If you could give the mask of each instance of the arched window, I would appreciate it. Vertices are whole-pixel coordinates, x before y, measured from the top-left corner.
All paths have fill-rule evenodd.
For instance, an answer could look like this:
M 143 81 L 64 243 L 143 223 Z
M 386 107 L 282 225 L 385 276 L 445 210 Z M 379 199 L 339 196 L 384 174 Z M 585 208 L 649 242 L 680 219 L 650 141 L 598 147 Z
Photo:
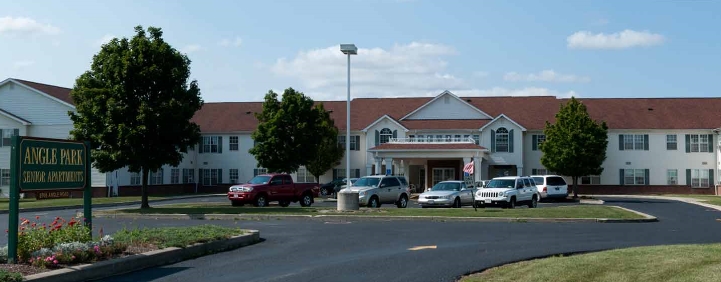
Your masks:
M 508 152 L 509 150 L 509 133 L 507 129 L 503 127 L 496 129 L 495 136 L 496 141 L 495 139 L 496 152 Z
M 385 128 L 380 131 L 380 144 L 388 143 L 392 137 L 393 134 L 391 130 L 387 128 Z

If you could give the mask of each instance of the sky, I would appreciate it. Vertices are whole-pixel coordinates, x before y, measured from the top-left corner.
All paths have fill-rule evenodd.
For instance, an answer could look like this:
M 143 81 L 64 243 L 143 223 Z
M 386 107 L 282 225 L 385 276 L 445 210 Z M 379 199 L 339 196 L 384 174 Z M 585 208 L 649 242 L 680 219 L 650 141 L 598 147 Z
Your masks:
M 389 0 L 223 1 L 133 1 L 51 1 L 47 0 L 19 1 L 0 0 L 0 81 L 11 77 L 72 88 L 76 78 L 89 68 L 93 55 L 111 38 L 133 37 L 135 25 L 162 27 L 165 40 L 191 59 L 191 78 L 198 81 L 205 102 L 260 101 L 269 90 L 280 93 L 291 86 L 318 101 L 345 100 L 347 93 L 347 57 L 340 52 L 340 44 L 353 43 L 359 48 L 358 55 L 351 56 L 351 98 L 434 96 L 447 89 L 458 96 L 526 96 L 549 95 L 560 97 L 602 98 L 611 97 L 719 97 L 718 80 L 721 76 L 721 1 L 704 0 L 574 1 Z

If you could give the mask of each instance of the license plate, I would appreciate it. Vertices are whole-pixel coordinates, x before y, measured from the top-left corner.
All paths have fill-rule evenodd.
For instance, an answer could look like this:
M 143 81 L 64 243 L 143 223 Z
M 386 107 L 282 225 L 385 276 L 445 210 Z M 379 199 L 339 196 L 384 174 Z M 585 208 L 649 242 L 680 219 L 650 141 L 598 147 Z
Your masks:
M 557 190 L 557 191 L 561 188 L 556 187 L 555 190 Z
M 429 200 L 428 203 L 434 203 L 434 200 Z
M 233 198 L 238 198 L 238 196 L 239 195 L 235 194 L 234 193 Z

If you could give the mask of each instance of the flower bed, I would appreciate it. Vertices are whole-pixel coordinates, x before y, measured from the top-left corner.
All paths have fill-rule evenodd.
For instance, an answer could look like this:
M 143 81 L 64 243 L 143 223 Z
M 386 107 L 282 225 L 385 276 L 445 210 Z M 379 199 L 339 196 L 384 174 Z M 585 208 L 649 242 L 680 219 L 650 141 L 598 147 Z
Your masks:
M 7 246 L 0 248 L 0 282 L 22 280 L 15 280 L 19 275 L 23 276 L 80 264 L 84 264 L 132 255 L 172 246 L 183 247 L 194 244 L 218 240 L 242 234 L 241 230 L 237 228 L 229 228 L 211 225 L 178 228 L 132 229 L 125 229 L 111 235 L 104 235 L 101 228 L 97 237 L 93 239 L 87 226 L 82 224 L 83 219 L 77 220 L 72 218 L 68 221 L 62 218 L 56 217 L 50 225 L 39 222 L 40 217 L 36 217 L 34 222 L 28 219 L 22 219 L 18 233 L 18 264 L 7 264 Z

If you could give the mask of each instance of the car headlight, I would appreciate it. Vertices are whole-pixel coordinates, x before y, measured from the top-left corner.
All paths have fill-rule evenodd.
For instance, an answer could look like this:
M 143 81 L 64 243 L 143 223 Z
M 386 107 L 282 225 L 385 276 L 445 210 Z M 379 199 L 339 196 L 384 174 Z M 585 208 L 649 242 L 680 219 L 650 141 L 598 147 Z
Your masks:
M 360 197 L 364 197 L 366 195 L 366 191 L 360 191 L 359 194 Z
M 232 192 L 251 192 L 253 189 L 253 187 L 231 187 L 230 190 Z
M 445 195 L 447 196 L 439 196 L 440 199 L 448 199 L 451 197 L 449 196 Z

